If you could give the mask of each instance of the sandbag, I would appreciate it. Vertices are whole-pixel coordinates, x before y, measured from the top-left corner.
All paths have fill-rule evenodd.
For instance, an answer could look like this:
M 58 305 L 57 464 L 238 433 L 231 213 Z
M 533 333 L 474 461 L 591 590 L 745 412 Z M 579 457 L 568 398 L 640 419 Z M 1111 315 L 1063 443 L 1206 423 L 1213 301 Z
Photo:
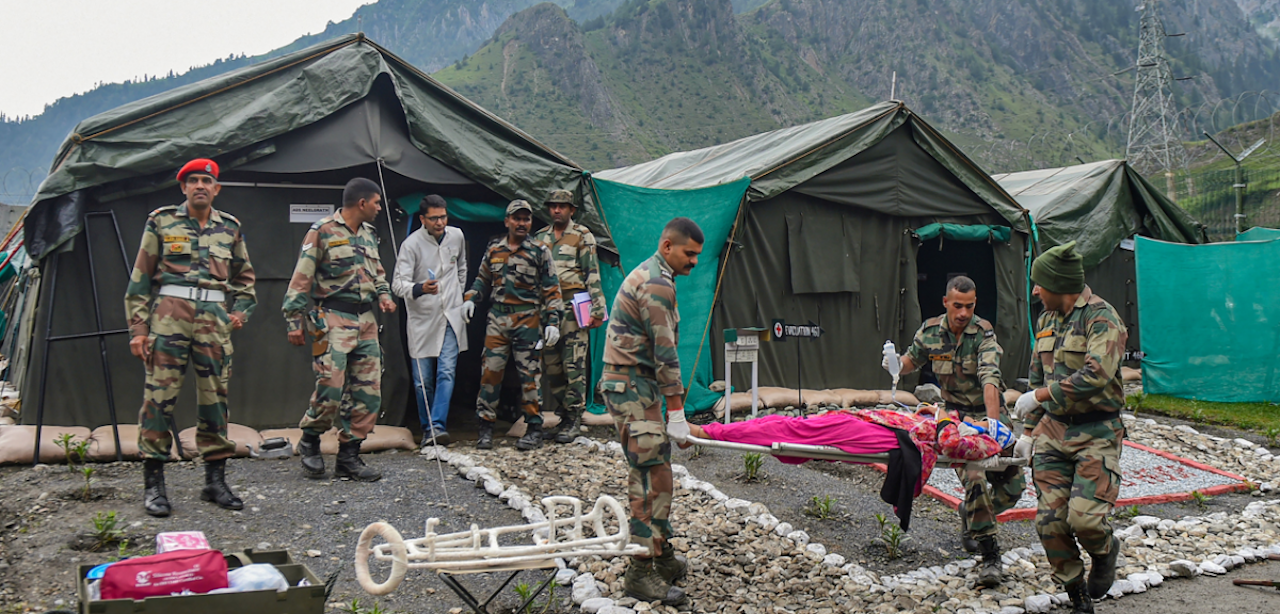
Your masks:
M 91 461 L 100 462 L 116 462 L 115 445 L 111 425 L 104 425 L 93 430 L 91 435 L 92 443 L 89 457 Z M 138 424 L 120 424 L 119 429 L 122 459 L 126 461 L 135 461 L 141 459 L 138 443 L 139 429 Z M 170 459 L 175 461 L 180 459 L 177 455 L 175 447 L 171 446 L 170 451 Z
M 900 390 L 896 392 L 896 397 L 892 396 L 891 390 L 882 390 L 876 391 L 879 397 L 879 404 L 892 404 L 895 399 L 899 403 L 914 407 L 920 403 L 913 393 Z
M 523 416 L 515 422 L 506 433 L 506 437 L 511 437 L 518 438 L 524 435 L 527 428 Z M 543 429 L 550 429 L 560 424 L 560 415 L 553 413 L 543 415 Z
M 1013 406 L 1022 393 L 1014 389 L 1009 389 L 1004 391 L 1003 396 L 1005 406 Z
M 361 447 L 361 453 L 382 451 L 392 449 L 417 450 L 412 433 L 408 428 L 383 425 L 377 425 L 364 441 Z M 296 452 L 296 447 L 301 440 L 302 432 L 298 427 L 290 429 L 270 429 L 259 432 L 259 441 L 276 437 L 283 437 L 288 439 Z M 321 435 L 321 454 L 336 455 L 338 450 L 338 430 L 334 428 Z
M 736 392 L 731 395 L 730 404 L 731 410 L 733 414 L 737 415 L 745 411 L 750 411 L 752 403 L 752 396 L 750 392 Z M 717 417 L 723 417 L 724 399 L 722 394 L 716 402 L 713 409 Z M 765 406 L 762 401 L 761 406 Z
M 1128 383 L 1140 383 L 1142 380 L 1142 374 L 1141 370 L 1123 366 L 1121 368 L 1121 374 L 1123 382 Z
M 780 409 L 790 406 L 795 406 L 798 401 L 798 395 L 795 389 L 772 387 L 765 387 L 763 386 L 758 388 L 761 407 Z
M 582 423 L 589 426 L 614 426 L 615 423 L 611 415 L 606 411 L 605 413 L 597 414 L 590 412 L 583 412 Z
M 239 424 L 229 423 L 227 436 L 236 446 L 234 457 L 241 458 L 250 457 L 250 448 L 256 449 L 261 445 L 263 438 L 257 430 Z M 189 460 L 198 457 L 199 453 L 196 440 L 197 430 L 195 426 L 180 431 L 179 435 L 182 445 L 183 457 Z
M 870 407 L 879 404 L 880 395 L 875 391 L 842 388 L 830 391 L 839 394 L 841 401 L 839 406 L 848 408 L 861 407 Z
M 0 464 L 32 464 L 36 429 L 35 425 L 0 425 Z M 92 433 L 88 428 L 80 427 L 46 426 L 41 429 L 40 463 L 61 463 L 66 461 L 65 451 L 54 441 L 65 433 L 70 433 L 80 440 L 89 439 Z
M 803 389 L 802 393 L 804 406 L 808 408 L 817 408 L 825 406 L 842 406 L 843 399 L 841 394 L 830 390 L 817 390 Z

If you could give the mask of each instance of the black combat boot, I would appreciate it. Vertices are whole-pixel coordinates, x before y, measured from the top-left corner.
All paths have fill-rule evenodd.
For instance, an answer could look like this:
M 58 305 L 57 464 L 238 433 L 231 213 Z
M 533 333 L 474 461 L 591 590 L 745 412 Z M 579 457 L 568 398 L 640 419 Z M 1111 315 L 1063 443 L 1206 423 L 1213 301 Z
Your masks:
M 205 486 L 201 493 L 202 500 L 216 503 L 220 507 L 231 510 L 241 510 L 244 506 L 242 500 L 233 493 L 225 481 L 226 459 L 207 461 L 205 465 Z
M 674 606 L 683 602 L 686 596 L 683 590 L 668 583 L 658 572 L 652 558 L 648 559 L 633 558 L 630 563 L 624 575 L 623 589 L 626 595 L 643 602 L 661 601 L 662 604 Z
M 1071 586 L 1064 588 L 1071 601 L 1072 607 L 1072 614 L 1094 614 L 1093 601 L 1087 591 L 1086 582 L 1082 581 L 1078 581 Z
M 551 440 L 557 438 L 559 434 L 563 431 L 567 423 L 566 417 L 563 412 L 557 411 L 556 413 L 559 418 L 558 424 L 554 427 L 543 429 L 542 436 L 544 440 Z
M 364 464 L 360 456 L 361 441 L 351 441 L 340 444 L 335 466 L 335 477 L 345 477 L 358 481 L 370 482 L 379 480 L 382 476 L 380 472 L 375 469 Z
M 580 435 L 581 415 L 580 413 L 571 420 L 567 417 L 562 421 L 560 430 L 555 437 L 556 443 L 571 443 Z
M 301 458 L 301 462 L 304 473 L 307 478 L 318 479 L 325 477 L 326 470 L 321 453 L 319 436 L 304 433 L 297 447 L 297 452 Z
M 493 423 L 484 420 L 480 420 L 479 425 L 479 438 L 475 448 L 482 450 L 489 450 L 493 448 L 493 431 L 494 427 Z
M 978 539 L 977 542 L 982 558 L 979 574 L 978 584 L 987 588 L 991 588 L 999 585 L 1002 578 L 1002 562 L 995 536 L 987 536 Z
M 687 571 L 687 562 L 686 558 L 675 554 L 674 549 L 664 543 L 663 552 L 660 556 L 653 558 L 655 568 L 659 575 L 669 584 L 673 584 L 685 576 Z
M 958 510 L 962 528 L 961 539 L 961 545 L 965 552 L 972 553 L 977 553 L 979 549 L 977 540 L 973 536 L 969 528 L 968 521 L 962 503 Z
M 146 513 L 154 517 L 168 517 L 171 512 L 171 507 L 167 497 L 164 476 L 164 460 L 145 459 L 144 464 L 144 509 Z
M 1088 578 L 1087 587 L 1089 596 L 1095 599 L 1100 599 L 1108 593 L 1115 580 L 1118 557 L 1120 552 L 1120 540 L 1113 535 L 1110 551 L 1107 555 L 1094 557 Z
M 526 451 L 541 448 L 543 444 L 542 423 L 526 424 L 526 433 L 517 441 L 515 445 L 517 449 Z

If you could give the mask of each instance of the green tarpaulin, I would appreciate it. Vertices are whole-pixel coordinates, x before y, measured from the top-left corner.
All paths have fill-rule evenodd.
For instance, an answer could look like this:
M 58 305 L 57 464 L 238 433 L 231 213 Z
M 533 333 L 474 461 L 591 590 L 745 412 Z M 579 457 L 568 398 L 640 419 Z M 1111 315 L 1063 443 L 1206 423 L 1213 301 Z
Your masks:
M 1272 281 L 1275 263 L 1280 261 L 1280 241 L 1228 242 L 1203 245 L 1186 245 L 1139 238 L 1136 245 L 1139 307 L 1146 333 L 1142 337 L 1144 391 L 1198 400 L 1225 402 L 1280 402 L 1280 320 L 1280 291 Z
M 994 226 L 974 224 L 970 225 L 946 224 L 934 223 L 916 229 L 915 233 L 921 241 L 927 241 L 941 236 L 947 239 L 967 241 L 994 241 L 1006 243 L 1011 239 L 1011 229 L 1003 226 Z
M 1236 241 L 1267 241 L 1276 239 L 1280 239 L 1280 229 L 1276 229 L 1260 227 L 1256 227 L 1247 230 L 1237 235 Z
M 473 202 L 459 198 L 451 197 L 445 197 L 448 214 L 451 220 L 471 222 L 502 222 L 505 218 L 505 210 L 506 204 Z M 397 204 L 410 215 L 417 216 L 422 197 L 426 196 L 422 193 L 414 193 L 397 199 Z

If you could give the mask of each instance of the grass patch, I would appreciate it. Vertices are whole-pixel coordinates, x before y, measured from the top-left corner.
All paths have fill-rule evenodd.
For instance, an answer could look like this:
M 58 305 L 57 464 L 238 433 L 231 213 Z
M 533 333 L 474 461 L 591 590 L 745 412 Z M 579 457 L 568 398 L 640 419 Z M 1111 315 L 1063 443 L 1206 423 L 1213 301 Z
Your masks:
M 1136 395 L 1130 395 L 1126 400 L 1129 405 L 1137 411 L 1152 413 L 1195 421 L 1201 423 L 1223 425 L 1257 432 L 1263 434 L 1274 432 L 1270 429 L 1280 429 L 1280 407 L 1271 403 L 1227 403 L 1191 400 L 1162 395 L 1146 394 L 1140 398 Z

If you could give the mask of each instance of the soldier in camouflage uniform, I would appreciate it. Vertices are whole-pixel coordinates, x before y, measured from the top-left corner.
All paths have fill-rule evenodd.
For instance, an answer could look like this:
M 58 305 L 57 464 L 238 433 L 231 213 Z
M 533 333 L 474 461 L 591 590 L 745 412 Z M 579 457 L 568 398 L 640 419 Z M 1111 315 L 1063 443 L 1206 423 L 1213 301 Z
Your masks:
M 1121 480 L 1120 457 L 1126 430 L 1119 415 L 1125 401 L 1119 370 L 1128 332 L 1115 309 L 1085 285 L 1082 264 L 1072 242 L 1048 250 L 1033 262 L 1031 275 L 1035 293 L 1046 307 L 1037 322 L 1029 381 L 1032 390 L 1018 400 L 1014 413 L 1024 416 L 1025 433 L 1019 440 L 1015 454 L 1026 457 L 1032 453 L 1033 481 L 1039 494 L 1036 526 L 1056 581 L 1064 586 L 1076 612 L 1093 612 L 1092 600 L 1105 596 L 1114 581 L 1120 544 L 1107 519 L 1118 497 Z M 1089 552 L 1093 562 L 1086 582 L 1079 547 Z
M 479 265 L 479 273 L 464 298 L 464 318 L 469 322 L 478 301 L 487 297 L 493 302 L 488 315 L 482 365 L 481 385 L 477 400 L 480 434 L 477 448 L 491 449 L 493 428 L 507 361 L 513 354 L 522 389 L 522 409 L 527 433 L 516 442 L 517 449 L 529 450 L 541 447 L 543 441 L 539 397 L 541 369 L 540 341 L 547 346 L 554 346 L 560 336 L 559 328 L 563 305 L 551 254 L 547 247 L 532 240 L 529 234 L 532 218 L 532 207 L 525 200 L 514 200 L 507 207 L 505 221 L 509 233 L 490 243 Z
M 631 541 L 648 549 L 651 556 L 633 558 L 624 577 L 624 592 L 641 601 L 659 601 L 672 606 L 686 599 L 683 590 L 672 585 L 688 569 L 683 557 L 677 557 L 668 543 L 674 532 L 668 518 L 674 489 L 670 461 L 671 449 L 662 409 L 664 398 L 670 427 L 679 424 L 688 433 L 683 414 L 684 392 L 677 349 L 679 317 L 674 277 L 689 274 L 697 262 L 705 238 L 693 220 L 678 217 L 665 226 L 657 253 L 628 274 L 616 295 L 607 332 L 600 389 L 608 411 L 613 418 L 629 465 L 628 486 Z
M 917 332 L 909 349 L 901 359 L 901 373 L 906 374 L 928 361 L 939 383 L 947 409 L 958 411 L 962 417 L 977 422 L 986 420 L 1010 422 L 1007 416 L 1003 416 L 1002 380 L 999 365 L 1002 354 L 991 323 L 976 315 L 976 286 L 969 277 L 957 276 L 948 281 L 944 298 L 945 315 L 926 320 Z M 1013 466 L 1001 471 L 956 468 L 957 474 L 967 493 L 959 510 L 962 528 L 962 544 L 968 552 L 981 552 L 983 560 L 978 583 L 988 587 L 998 586 L 1003 572 L 997 538 L 997 515 L 1015 506 L 1026 486 L 1025 477 L 1020 467 Z
M 604 322 L 606 306 L 601 287 L 595 237 L 585 226 L 572 222 L 576 210 L 572 193 L 567 190 L 554 190 L 546 202 L 553 223 L 535 235 L 534 240 L 547 246 L 551 253 L 560 284 L 560 289 L 565 308 L 560 320 L 561 338 L 558 344 L 544 346 L 543 355 L 548 392 L 557 400 L 561 423 L 557 432 L 547 431 L 543 437 L 554 437 L 559 444 L 572 442 L 579 429 L 581 417 L 586 405 L 586 360 L 589 350 L 589 330 Z M 590 322 L 580 327 L 573 311 L 573 296 L 585 292 L 591 299 Z
M 378 185 L 365 178 L 353 178 L 344 188 L 342 209 L 313 224 L 305 237 L 282 307 L 291 344 L 304 345 L 304 329 L 313 335 L 312 351 L 316 385 L 308 410 L 299 425 L 303 433 L 298 449 L 305 477 L 322 479 L 326 472 L 318 437 L 338 423 L 339 446 L 334 475 L 360 481 L 377 481 L 381 472 L 362 463 L 359 447 L 375 425 L 381 402 L 382 355 L 378 340 L 378 323 L 372 311 L 375 301 L 383 312 L 392 313 L 396 309 L 380 258 L 378 237 L 372 223 L 381 210 L 381 193 Z M 314 298 L 315 308 L 307 313 L 307 298 Z
M 144 511 L 153 516 L 166 517 L 171 511 L 164 483 L 163 464 L 171 447 L 170 423 L 188 364 L 194 363 L 197 375 L 197 445 L 206 465 L 206 485 L 200 496 L 226 509 L 241 510 L 244 503 L 225 485 L 225 461 L 235 453 L 235 443 L 227 439 L 228 406 L 226 398 L 232 358 L 231 330 L 241 328 L 256 306 L 255 279 L 238 219 L 211 206 L 220 190 L 217 165 L 210 159 L 196 159 L 186 164 L 178 173 L 178 182 L 187 200 L 182 204 L 158 208 L 148 216 L 124 301 L 131 334 L 130 351 L 145 362 L 146 372 L 144 400 L 139 417 L 139 448 L 144 460 Z M 226 301 L 235 299 L 228 314 Z

